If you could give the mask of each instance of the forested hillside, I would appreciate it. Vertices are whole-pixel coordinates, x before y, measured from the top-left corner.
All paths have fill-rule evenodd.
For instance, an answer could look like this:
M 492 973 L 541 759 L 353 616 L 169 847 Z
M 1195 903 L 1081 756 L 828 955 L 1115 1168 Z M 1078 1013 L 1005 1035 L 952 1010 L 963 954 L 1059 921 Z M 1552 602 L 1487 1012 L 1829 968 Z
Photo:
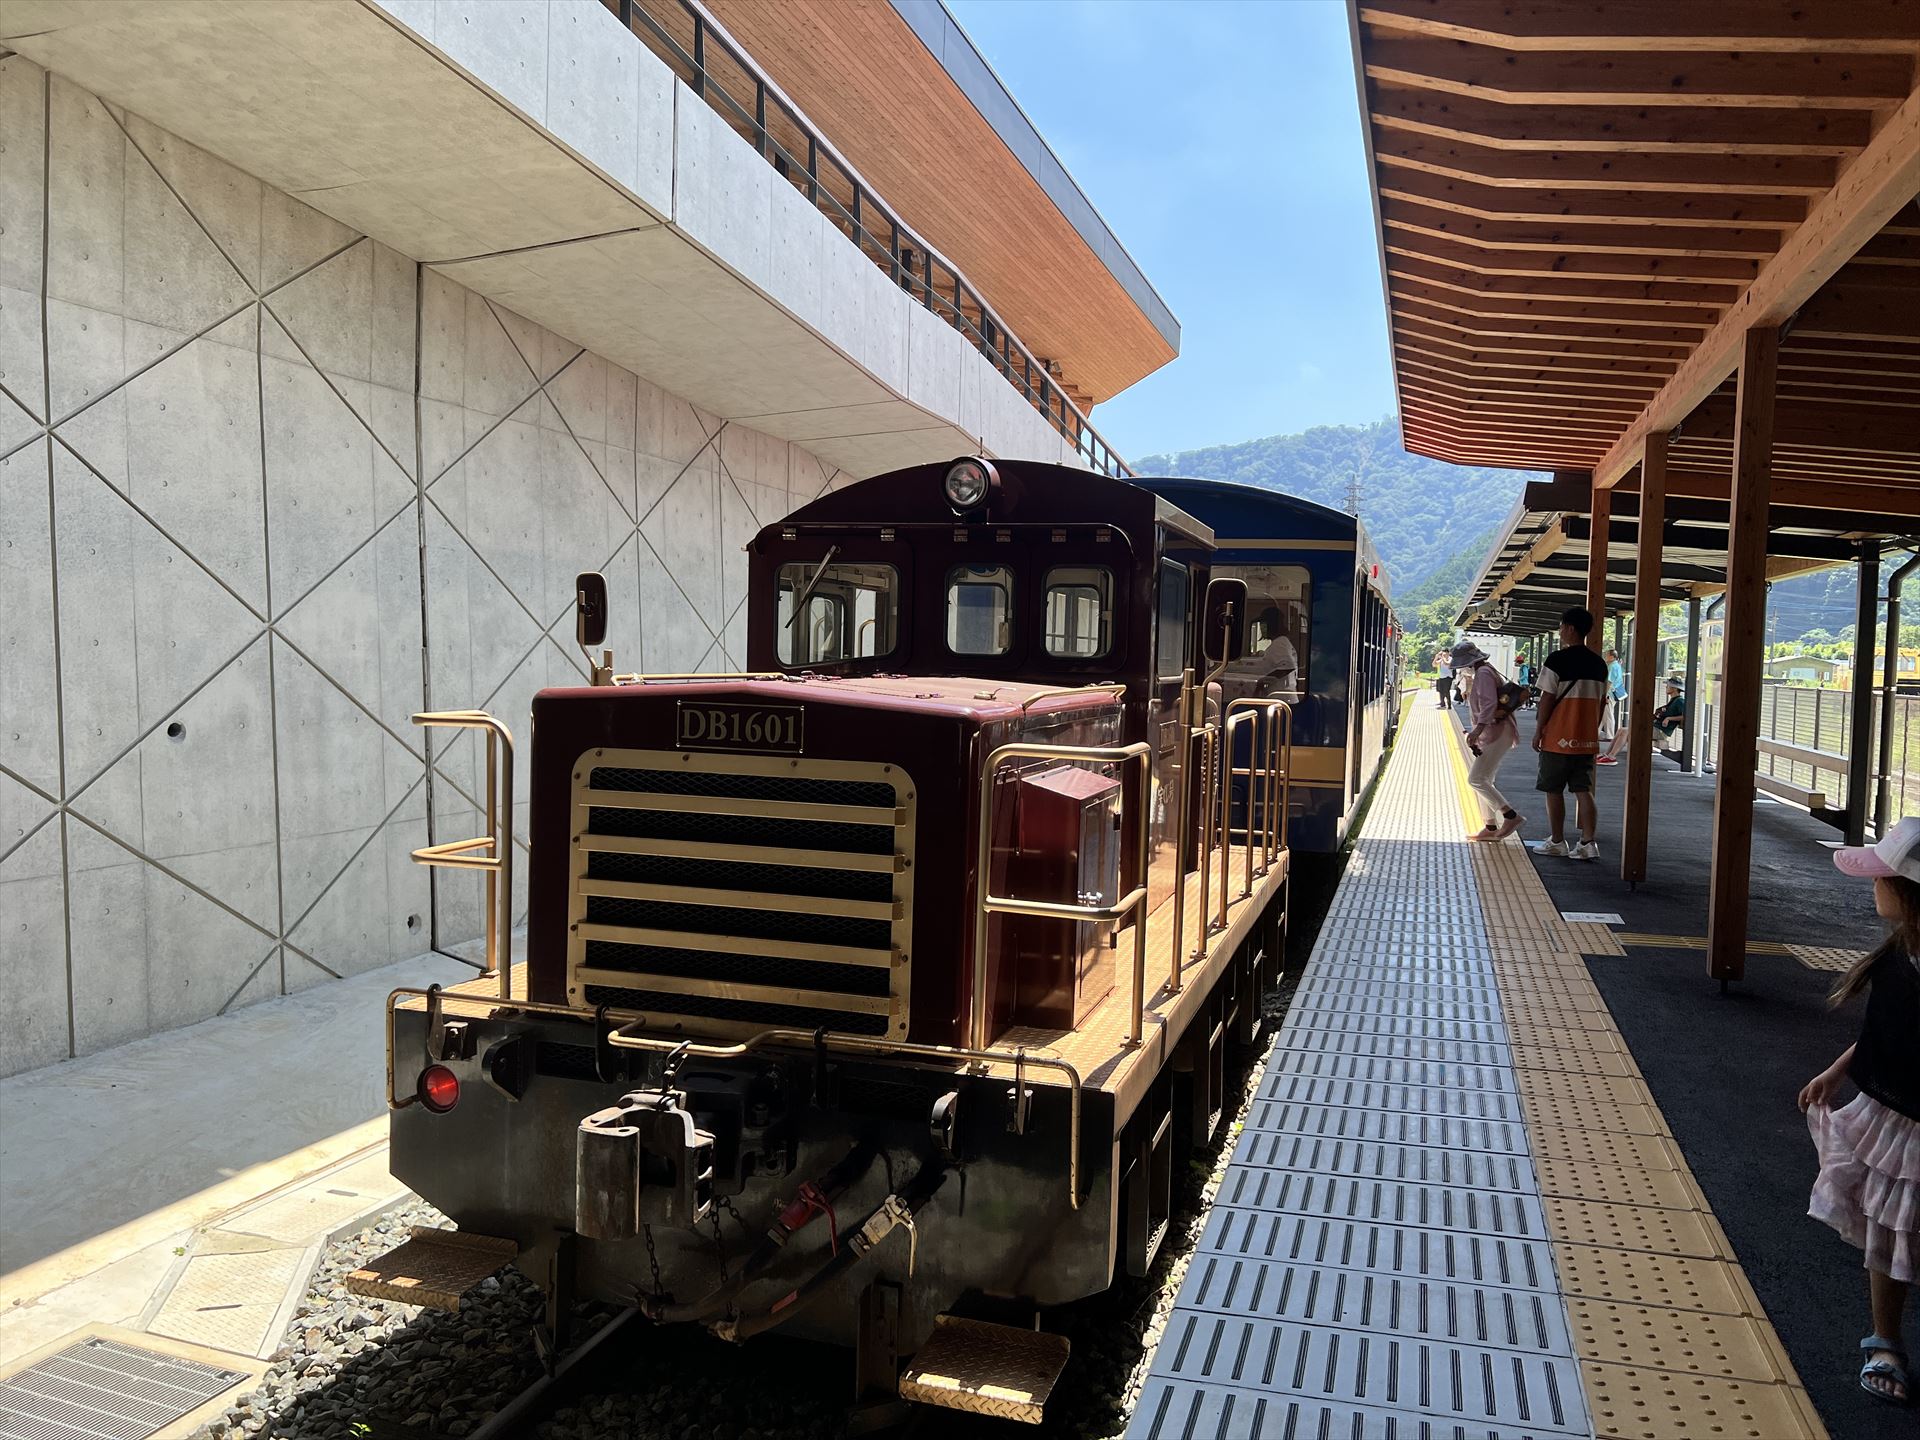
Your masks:
M 1397 422 L 1390 417 L 1369 426 L 1321 426 L 1304 432 L 1175 453 L 1141 456 L 1132 462 L 1139 473 L 1188 476 L 1237 482 L 1275 489 L 1339 509 L 1347 507 L 1350 481 L 1359 480 L 1359 511 L 1385 562 L 1397 603 L 1449 564 L 1466 567 L 1458 586 L 1462 590 L 1484 553 L 1493 528 L 1504 518 L 1527 480 L 1541 477 L 1521 472 L 1455 466 L 1407 454 L 1401 449 Z

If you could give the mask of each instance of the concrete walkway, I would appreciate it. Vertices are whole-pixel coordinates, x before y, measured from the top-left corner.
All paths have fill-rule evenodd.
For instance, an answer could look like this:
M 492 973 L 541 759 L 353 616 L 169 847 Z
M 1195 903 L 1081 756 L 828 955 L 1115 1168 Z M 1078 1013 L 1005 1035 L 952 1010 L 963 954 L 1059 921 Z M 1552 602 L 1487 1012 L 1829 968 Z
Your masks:
M 0 1081 L 0 1365 L 92 1322 L 129 1326 L 251 1355 L 278 1339 L 280 1313 L 303 1286 L 320 1243 L 406 1194 L 386 1173 L 383 1020 L 385 995 L 397 985 L 458 982 L 476 973 L 459 961 L 429 955 L 115 1049 Z

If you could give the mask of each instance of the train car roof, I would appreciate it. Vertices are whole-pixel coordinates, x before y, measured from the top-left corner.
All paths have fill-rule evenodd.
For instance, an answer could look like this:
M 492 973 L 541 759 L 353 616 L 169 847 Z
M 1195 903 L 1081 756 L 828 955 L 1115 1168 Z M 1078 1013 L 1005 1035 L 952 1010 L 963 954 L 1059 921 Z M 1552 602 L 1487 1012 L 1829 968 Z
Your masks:
M 1035 524 L 1109 524 L 1131 533 L 1156 522 L 1207 548 L 1217 544 L 1210 526 L 1153 488 L 1075 467 L 1043 462 L 997 459 L 991 462 L 1003 480 L 1001 492 L 978 523 Z M 766 530 L 795 525 L 955 523 L 941 486 L 953 460 L 883 473 L 827 493 L 798 508 Z
M 1135 477 L 1135 484 L 1180 503 L 1210 525 L 1223 548 L 1233 539 L 1276 537 L 1346 539 L 1364 534 L 1364 526 L 1351 514 L 1270 488 L 1236 482 L 1180 477 Z

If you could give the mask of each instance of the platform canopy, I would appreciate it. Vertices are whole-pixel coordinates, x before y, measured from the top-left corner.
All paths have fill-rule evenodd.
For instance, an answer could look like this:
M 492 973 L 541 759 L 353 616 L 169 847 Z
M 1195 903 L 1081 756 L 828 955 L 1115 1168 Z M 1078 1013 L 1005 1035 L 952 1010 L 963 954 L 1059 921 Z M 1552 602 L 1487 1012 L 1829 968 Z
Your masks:
M 1858 844 L 1870 804 L 1879 554 L 1920 529 L 1920 3 L 1894 0 L 1348 0 L 1404 443 L 1409 451 L 1457 463 L 1553 472 L 1553 482 L 1529 487 L 1477 574 L 1460 622 L 1524 635 L 1550 631 L 1563 608 L 1581 602 L 1601 617 L 1724 592 L 1715 709 L 1718 763 L 1708 945 L 1710 973 L 1725 983 L 1743 973 L 1768 580 L 1794 570 L 1854 560 L 1862 568 L 1848 756 L 1834 758 L 1846 781 L 1845 834 Z M 1632 645 L 1628 798 L 1621 824 L 1621 878 L 1644 880 L 1657 624 L 1638 625 Z
M 1810 4 L 1797 0 L 1360 0 L 1354 20 L 1404 438 L 1411 452 L 1467 464 L 1590 473 L 1603 489 L 1629 478 L 1647 433 L 1676 430 L 1668 463 L 1669 494 L 1727 497 L 1733 443 L 1732 375 L 1748 327 L 1783 324 L 1775 428 L 1775 502 L 1920 515 L 1920 291 L 1920 101 L 1914 98 L 1920 7 L 1897 0 Z

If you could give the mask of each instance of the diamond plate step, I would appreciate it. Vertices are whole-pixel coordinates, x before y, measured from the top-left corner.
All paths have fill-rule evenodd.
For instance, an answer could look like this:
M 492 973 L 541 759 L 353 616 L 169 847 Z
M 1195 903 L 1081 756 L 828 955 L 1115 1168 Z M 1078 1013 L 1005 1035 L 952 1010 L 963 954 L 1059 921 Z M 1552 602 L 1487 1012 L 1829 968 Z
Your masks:
M 458 1312 L 463 1294 L 513 1259 L 519 1248 L 515 1241 L 465 1232 L 414 1227 L 411 1238 L 364 1268 L 348 1273 L 345 1286 L 352 1294 Z
M 916 1403 L 1032 1424 L 1040 1424 L 1047 1400 L 1069 1358 L 1070 1343 L 1066 1337 L 947 1315 L 936 1316 L 934 1331 L 901 1374 L 900 1397 Z

